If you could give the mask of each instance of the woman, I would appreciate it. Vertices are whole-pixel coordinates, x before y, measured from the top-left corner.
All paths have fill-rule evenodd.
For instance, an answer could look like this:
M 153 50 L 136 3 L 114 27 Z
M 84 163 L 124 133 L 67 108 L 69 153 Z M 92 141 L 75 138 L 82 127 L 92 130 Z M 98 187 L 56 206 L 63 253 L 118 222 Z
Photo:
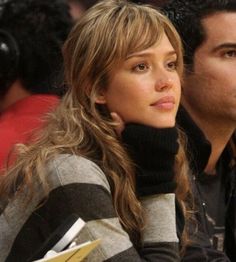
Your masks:
M 100 246 L 88 256 L 88 261 L 175 261 L 179 259 L 178 239 L 176 231 L 175 212 L 175 191 L 180 202 L 184 199 L 188 189 L 184 170 L 185 164 L 178 141 L 178 135 L 175 125 L 175 118 L 180 98 L 180 78 L 183 66 L 180 39 L 170 22 L 156 10 L 150 7 L 138 5 L 122 0 L 105 0 L 92 7 L 76 24 L 64 46 L 65 74 L 69 90 L 58 109 L 50 116 L 46 127 L 33 145 L 21 147 L 20 158 L 1 184 L 1 199 L 5 198 L 1 223 L 0 246 L 0 260 L 13 261 L 24 261 L 37 250 L 52 232 L 72 213 L 76 213 L 87 222 L 85 230 L 78 237 L 78 242 L 102 238 Z M 118 125 L 117 119 L 122 119 L 124 127 Z

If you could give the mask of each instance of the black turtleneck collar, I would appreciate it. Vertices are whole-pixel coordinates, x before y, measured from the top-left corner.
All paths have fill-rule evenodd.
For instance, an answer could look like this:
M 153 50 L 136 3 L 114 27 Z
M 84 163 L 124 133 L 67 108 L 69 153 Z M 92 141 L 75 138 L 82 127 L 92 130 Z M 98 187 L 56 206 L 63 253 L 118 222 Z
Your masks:
M 202 172 L 205 168 L 208 162 L 211 152 L 211 145 L 209 141 L 208 141 L 201 130 L 191 118 L 187 111 L 182 107 L 184 106 L 180 106 L 177 116 L 177 123 L 180 128 L 184 131 L 187 136 L 187 152 L 186 154 L 189 161 L 191 170 L 197 175 L 198 174 Z

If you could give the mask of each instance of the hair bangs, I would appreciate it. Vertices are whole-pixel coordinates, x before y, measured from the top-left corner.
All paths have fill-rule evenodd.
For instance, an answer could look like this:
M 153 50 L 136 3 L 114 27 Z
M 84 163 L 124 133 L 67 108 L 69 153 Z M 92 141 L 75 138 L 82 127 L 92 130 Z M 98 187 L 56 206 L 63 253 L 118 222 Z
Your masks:
M 148 48 L 152 46 L 157 43 L 160 39 L 164 32 L 164 27 L 163 23 L 153 10 L 149 6 L 145 7 L 139 8 L 139 6 L 126 6 L 119 12 L 119 19 L 115 20 L 118 22 L 114 25 L 115 31 L 114 39 L 117 43 L 115 45 L 116 58 L 119 60 L 124 60 L 127 56 L 131 54 Z

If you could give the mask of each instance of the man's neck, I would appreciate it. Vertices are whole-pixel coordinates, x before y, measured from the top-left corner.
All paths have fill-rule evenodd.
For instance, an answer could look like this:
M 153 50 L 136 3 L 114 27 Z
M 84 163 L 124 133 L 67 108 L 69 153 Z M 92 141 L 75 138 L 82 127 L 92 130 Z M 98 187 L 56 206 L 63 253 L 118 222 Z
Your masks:
M 210 119 L 205 116 L 199 115 L 194 112 L 190 106 L 184 105 L 185 108 L 191 117 L 192 119 L 196 124 L 203 132 L 206 138 L 211 144 L 212 149 L 211 152 L 209 159 L 204 171 L 209 174 L 215 174 L 216 172 L 216 166 L 218 161 L 226 146 L 233 134 L 235 130 L 236 124 L 235 122 L 231 122 L 229 121 L 227 122 L 223 120 L 221 121 L 218 119 Z
M 3 98 L 1 99 L 0 104 L 0 112 L 1 112 L 5 110 L 10 106 L 17 102 L 18 101 L 31 95 L 31 93 L 25 89 L 19 80 L 16 80 L 9 88 L 7 92 Z
M 232 134 L 231 132 L 230 135 L 227 136 L 227 139 L 219 139 L 211 140 L 209 137 L 208 139 L 210 142 L 212 146 L 212 151 L 207 164 L 204 171 L 208 174 L 212 174 L 212 175 L 216 174 L 216 166 L 219 159 L 228 142 L 229 141 Z

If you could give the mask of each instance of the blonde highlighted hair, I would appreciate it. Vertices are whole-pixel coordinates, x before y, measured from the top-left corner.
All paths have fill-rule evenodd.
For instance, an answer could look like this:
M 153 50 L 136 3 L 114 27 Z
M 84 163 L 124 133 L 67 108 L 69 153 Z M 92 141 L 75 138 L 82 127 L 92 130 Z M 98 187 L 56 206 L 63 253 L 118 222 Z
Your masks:
M 130 236 L 135 235 L 133 242 L 139 244 L 141 236 L 141 232 L 144 224 L 144 215 L 140 204 L 135 195 L 135 182 L 133 165 L 114 130 L 114 124 L 106 107 L 96 105 L 95 100 L 99 91 L 107 86 L 109 72 L 115 68 L 117 62 L 123 60 L 130 54 L 150 47 L 157 43 L 165 32 L 177 55 L 177 70 L 181 78 L 183 67 L 181 42 L 178 34 L 167 18 L 154 8 L 146 5 L 137 5 L 124 0 L 106 0 L 100 2 L 88 10 L 78 21 L 72 30 L 63 48 L 65 67 L 65 79 L 68 90 L 59 107 L 48 118 L 46 126 L 37 137 L 32 145 L 20 147 L 19 157 L 15 165 L 11 168 L 0 186 L 0 197 L 12 197 L 15 190 L 27 184 L 33 195 L 32 180 L 36 175 L 47 191 L 47 182 L 44 169 L 49 160 L 62 153 L 68 153 L 83 156 L 97 163 L 107 176 L 112 190 L 114 208 L 123 226 Z M 176 196 L 183 201 L 188 191 L 185 158 L 182 150 L 177 158 L 176 171 L 176 177 L 179 185 Z

